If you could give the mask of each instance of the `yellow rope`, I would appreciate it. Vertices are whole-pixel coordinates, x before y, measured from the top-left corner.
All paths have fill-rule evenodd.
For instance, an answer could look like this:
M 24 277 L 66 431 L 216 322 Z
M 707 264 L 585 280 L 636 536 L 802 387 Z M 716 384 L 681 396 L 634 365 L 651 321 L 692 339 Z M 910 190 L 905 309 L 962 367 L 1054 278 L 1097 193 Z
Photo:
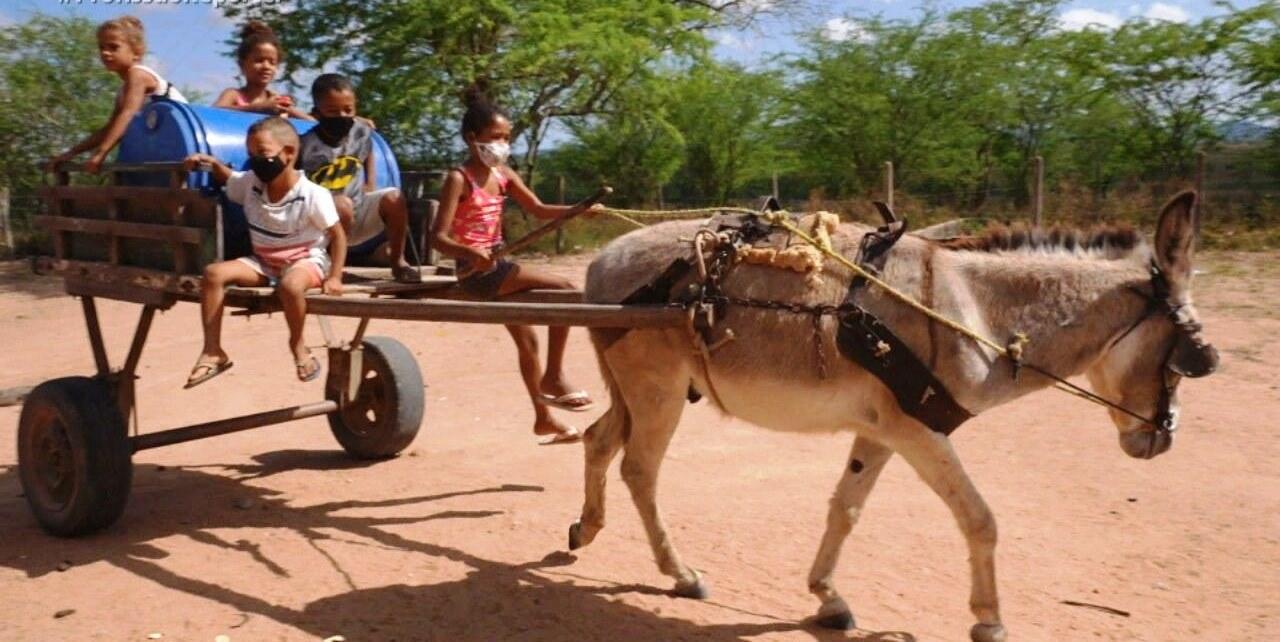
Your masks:
M 643 228 L 648 227 L 648 225 L 622 213 L 620 211 L 609 208 L 604 208 L 603 212 L 633 225 L 638 228 Z
M 640 218 L 666 218 L 695 215 L 709 215 L 719 213 L 735 213 L 756 214 L 757 210 L 738 207 L 718 207 L 683 209 L 659 210 L 646 210 L 628 209 L 605 207 L 603 211 L 609 214 L 617 214 Z
M 817 248 L 825 255 L 834 259 L 855 273 L 917 311 L 957 332 L 993 349 L 1002 356 L 1008 356 L 1007 348 L 996 343 L 924 305 L 880 279 L 870 272 L 831 249 L 823 246 L 820 242 L 789 221 L 785 211 L 764 213 L 765 218 L 771 223 L 782 227 L 811 245 Z

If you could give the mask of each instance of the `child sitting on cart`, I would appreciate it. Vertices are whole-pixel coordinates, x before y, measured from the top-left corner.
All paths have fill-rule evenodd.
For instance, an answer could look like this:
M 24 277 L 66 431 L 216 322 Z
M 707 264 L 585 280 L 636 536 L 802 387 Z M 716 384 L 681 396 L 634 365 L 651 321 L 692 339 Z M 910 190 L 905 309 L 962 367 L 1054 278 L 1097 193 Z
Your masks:
M 254 255 L 206 265 L 201 285 L 204 346 L 185 387 L 190 388 L 223 373 L 233 364 L 219 342 L 226 286 L 276 286 L 289 329 L 289 344 L 299 381 L 310 381 L 320 376 L 320 364 L 302 341 L 306 308 L 305 295 L 308 289 L 321 287 L 326 294 L 341 294 L 347 242 L 330 191 L 310 181 L 295 166 L 301 140 L 288 120 L 270 116 L 254 123 L 247 132 L 250 171 L 235 171 L 212 156 L 195 153 L 184 160 L 189 171 L 209 163 L 215 181 L 225 184 L 228 199 L 243 206 L 250 232 Z
M 93 151 L 84 168 L 91 173 L 96 173 L 108 155 L 120 141 L 133 117 L 143 106 L 147 99 L 165 98 L 177 102 L 187 102 L 180 91 L 149 67 L 139 64 L 146 51 L 143 23 L 137 17 L 122 16 L 102 23 L 97 30 L 99 60 L 107 70 L 120 77 L 123 84 L 116 97 L 112 113 L 107 123 L 64 153 L 50 159 L 48 166 L 52 169 L 86 151 Z M 49 82 L 58 82 L 54 77 Z
M 225 89 L 214 102 L 215 107 L 289 117 L 306 120 L 316 119 L 296 106 L 291 96 L 277 93 L 270 89 L 270 83 L 275 79 L 278 67 L 285 55 L 279 39 L 271 27 L 257 20 L 250 20 L 241 29 L 241 40 L 236 50 L 236 60 L 245 83 L 243 87 Z
M 462 135 L 470 154 L 464 163 L 448 172 L 441 190 L 439 214 L 433 223 L 432 246 L 456 260 L 459 288 L 480 299 L 493 299 L 531 289 L 572 290 L 575 285 L 561 276 L 492 256 L 502 248 L 502 215 L 506 197 L 509 192 L 522 209 L 538 218 L 552 219 L 567 213 L 572 206 L 545 205 L 506 164 L 512 125 L 505 115 L 476 92 L 467 97 L 468 106 L 462 122 Z M 535 332 L 529 326 L 506 326 L 517 347 L 522 378 L 535 410 L 534 434 L 551 437 L 541 444 L 571 443 L 582 439 L 579 431 L 556 420 L 548 410 L 548 406 L 576 412 L 588 411 L 595 405 L 585 391 L 575 389 L 566 382 L 562 367 L 568 327 L 549 327 L 547 370 L 542 373 Z
M 357 116 L 357 99 L 354 86 L 348 78 L 339 74 L 327 73 L 316 78 L 311 89 L 317 125 L 301 137 L 300 166 L 311 180 L 331 191 L 343 226 L 349 238 L 350 251 L 353 256 L 367 256 L 390 265 L 394 280 L 415 284 L 422 279 L 404 257 L 408 223 L 408 204 L 397 187 L 377 188 L 376 171 L 377 160 L 373 140 L 373 129 L 370 122 Z

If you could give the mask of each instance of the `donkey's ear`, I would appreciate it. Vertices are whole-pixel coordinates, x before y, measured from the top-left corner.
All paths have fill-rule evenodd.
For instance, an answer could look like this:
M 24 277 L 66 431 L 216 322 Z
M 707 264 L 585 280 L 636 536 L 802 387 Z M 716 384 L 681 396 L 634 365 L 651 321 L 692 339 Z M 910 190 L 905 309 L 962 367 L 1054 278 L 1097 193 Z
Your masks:
M 1197 193 L 1189 189 L 1177 195 L 1164 206 L 1157 225 L 1154 250 L 1156 263 L 1169 281 L 1171 286 L 1185 285 L 1190 279 L 1193 248 L 1195 236 L 1195 225 Z

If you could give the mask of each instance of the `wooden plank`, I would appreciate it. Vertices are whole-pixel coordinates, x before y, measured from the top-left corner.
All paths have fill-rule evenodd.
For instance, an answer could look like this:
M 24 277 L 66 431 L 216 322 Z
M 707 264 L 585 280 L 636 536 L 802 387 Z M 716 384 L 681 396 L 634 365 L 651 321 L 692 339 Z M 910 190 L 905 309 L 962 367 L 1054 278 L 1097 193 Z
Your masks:
M 167 310 L 177 302 L 175 295 L 159 290 L 143 287 L 129 283 L 111 282 L 73 276 L 64 278 L 67 295 L 100 298 L 130 302 Z
M 368 299 L 310 294 L 307 298 L 308 313 L 345 317 L 471 323 L 492 323 L 530 325 L 636 328 L 678 327 L 686 324 L 686 312 L 681 308 L 658 305 L 562 304 L 496 302 L 470 302 L 439 300 Z
M 543 290 L 539 289 L 520 292 L 502 297 L 501 302 L 540 303 L 583 303 L 583 292 L 579 290 Z M 430 291 L 421 295 L 421 298 L 472 301 L 480 301 L 484 300 L 471 295 L 455 286 L 453 287 Z
M 173 200 L 185 205 L 189 205 L 213 199 L 198 191 L 184 188 L 125 186 L 74 186 L 64 185 L 62 186 L 45 186 L 40 189 L 41 196 L 74 201 L 106 201 L 111 199 L 132 200 L 147 202 L 154 202 L 162 200 Z
M 36 223 L 52 231 L 75 232 L 128 237 L 199 245 L 203 243 L 206 230 L 194 227 L 141 223 L 104 219 L 91 219 L 63 216 L 39 215 L 35 217 Z
M 59 259 L 48 257 L 37 257 L 35 264 L 35 272 L 42 274 L 58 274 L 65 277 L 76 276 L 100 282 L 129 284 L 142 288 L 157 290 L 177 295 L 187 300 L 198 300 L 201 279 L 197 276 L 185 275 L 176 275 L 168 272 L 128 266 L 113 266 L 105 263 Z
M 440 277 L 424 276 L 423 283 L 409 284 L 392 281 L 346 282 L 344 278 L 344 294 L 395 295 L 408 295 L 453 286 L 455 282 L 454 277 Z M 275 298 L 275 288 L 266 286 L 258 287 L 242 287 L 234 286 L 227 289 L 228 296 L 233 296 L 251 298 Z M 308 293 L 320 293 L 320 288 L 312 288 Z

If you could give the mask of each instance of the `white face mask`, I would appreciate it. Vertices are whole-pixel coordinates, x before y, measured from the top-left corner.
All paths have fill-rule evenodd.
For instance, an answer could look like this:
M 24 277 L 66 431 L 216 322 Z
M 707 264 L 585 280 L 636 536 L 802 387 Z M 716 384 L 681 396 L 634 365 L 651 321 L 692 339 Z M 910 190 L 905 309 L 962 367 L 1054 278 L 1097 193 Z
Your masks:
M 504 141 L 494 141 L 485 143 L 475 143 L 479 158 L 485 165 L 492 168 L 497 167 L 505 163 L 510 153 L 510 147 L 508 143 Z

